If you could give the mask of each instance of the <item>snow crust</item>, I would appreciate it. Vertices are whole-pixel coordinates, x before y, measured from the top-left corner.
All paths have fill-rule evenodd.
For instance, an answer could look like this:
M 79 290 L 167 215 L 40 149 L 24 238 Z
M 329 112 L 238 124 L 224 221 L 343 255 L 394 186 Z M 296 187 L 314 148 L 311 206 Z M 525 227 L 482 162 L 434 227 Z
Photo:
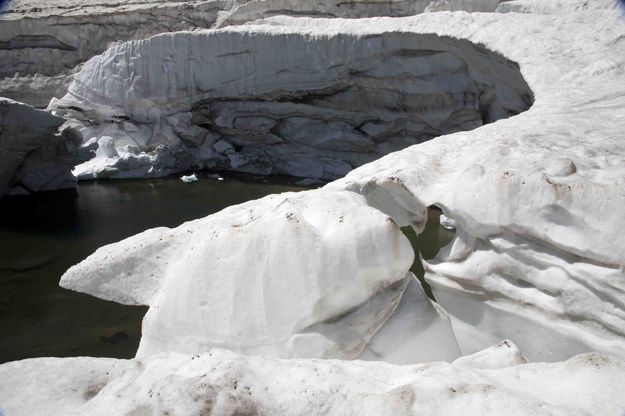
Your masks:
M 411 343 L 401 346 L 384 344 L 383 340 L 371 344 L 369 359 L 417 362 L 429 359 L 453 359 L 460 355 L 447 316 L 434 308 L 409 270 L 414 254 L 409 243 L 391 218 L 366 205 L 364 198 L 350 192 L 311 191 L 276 195 L 230 208 L 206 218 L 186 223 L 175 229 L 157 228 L 99 249 L 84 261 L 68 270 L 61 280 L 61 286 L 127 304 L 143 304 L 151 306 L 143 322 L 142 337 L 137 356 L 144 357 L 160 352 L 173 351 L 195 354 L 219 347 L 247 354 L 262 354 L 280 357 L 356 358 L 396 309 L 408 285 L 411 304 L 400 307 L 400 314 L 389 321 L 387 330 L 397 334 L 406 324 L 414 329 Z M 418 336 L 420 329 L 440 336 Z
M 428 11 L 449 10 L 494 11 L 500 0 L 404 0 L 382 1 L 360 0 L 352 1 L 332 0 L 320 2 L 316 0 L 285 1 L 281 0 L 186 0 L 136 0 L 120 2 L 101 0 L 80 1 L 76 0 L 12 0 L 0 16 L 0 95 L 44 108 L 52 97 L 62 97 L 66 92 L 72 76 L 87 59 L 103 52 L 114 43 L 134 39 L 143 39 L 159 33 L 207 28 L 237 24 L 278 14 L 299 16 L 338 17 L 404 16 Z
M 564 362 L 524 364 L 517 348 L 509 340 L 473 356 L 465 357 L 451 364 L 441 362 L 408 366 L 397 366 L 380 362 L 321 360 L 283 360 L 267 357 L 249 357 L 218 349 L 194 356 L 176 353 L 164 353 L 145 359 L 128 361 L 90 358 L 45 358 L 21 361 L 0 365 L 0 397 L 1 409 L 8 415 L 150 415 L 154 414 L 185 415 L 214 414 L 319 415 L 323 414 L 360 415 L 444 415 L 453 414 L 476 415 L 576 415 L 620 416 L 625 405 L 622 387 L 625 383 L 625 363 L 622 358 L 598 353 L 582 354 Z M 23 391 L 37 393 L 29 400 L 24 400 Z
M 59 130 L 65 121 L 62 117 L 55 116 L 45 111 L 36 109 L 29 105 L 0 97 L 0 197 L 6 194 L 26 194 L 34 192 L 71 188 L 76 187 L 76 179 L 71 172 L 74 165 L 80 161 L 79 148 L 82 138 L 76 131 L 69 129 Z

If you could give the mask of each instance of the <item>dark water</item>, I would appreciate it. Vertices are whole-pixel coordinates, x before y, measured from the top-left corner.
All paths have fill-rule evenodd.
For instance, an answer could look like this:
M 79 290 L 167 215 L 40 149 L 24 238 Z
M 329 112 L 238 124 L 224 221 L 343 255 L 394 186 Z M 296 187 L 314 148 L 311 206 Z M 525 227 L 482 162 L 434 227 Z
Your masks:
M 419 255 L 419 253 L 427 260 L 435 257 L 440 248 L 444 246 L 451 241 L 455 234 L 453 231 L 447 230 L 439 225 L 439 219 L 441 212 L 439 209 L 433 208 L 428 211 L 428 221 L 425 228 L 421 234 L 417 236 L 412 228 L 406 227 L 402 228 L 403 233 L 407 236 L 415 250 L 415 259 L 411 270 L 421 282 L 426 293 L 432 300 L 434 297 L 429 286 L 423 279 L 424 271 Z
M 230 178 L 220 181 L 203 178 L 198 182 L 187 185 L 176 179 L 81 183 L 77 192 L 56 192 L 27 197 L 3 199 L 0 203 L 0 363 L 19 359 L 43 356 L 91 356 L 125 358 L 133 357 L 139 344 L 141 320 L 148 307 L 124 306 L 60 288 L 58 281 L 67 268 L 81 261 L 99 247 L 157 226 L 175 227 L 183 222 L 205 216 L 229 206 L 269 194 L 303 189 L 286 183 L 276 184 L 276 178 L 272 179 L 273 184 Z M 404 229 L 414 245 L 427 258 L 433 257 L 441 246 L 454 235 L 438 226 L 438 211 L 431 210 L 427 229 L 418 237 L 410 230 Z M 412 271 L 422 277 L 422 266 L 417 257 Z
M 184 184 L 176 179 L 82 183 L 76 191 L 46 193 L 34 197 L 4 198 L 0 203 L 0 363 L 19 359 L 42 356 L 93 356 L 127 358 L 133 357 L 139 342 L 141 319 L 148 308 L 124 306 L 60 288 L 57 283 L 65 270 L 85 258 L 99 247 L 157 226 L 175 227 L 183 222 L 205 216 L 229 206 L 270 194 L 303 189 L 287 184 L 272 184 L 228 178 L 218 181 L 205 178 L 196 183 Z

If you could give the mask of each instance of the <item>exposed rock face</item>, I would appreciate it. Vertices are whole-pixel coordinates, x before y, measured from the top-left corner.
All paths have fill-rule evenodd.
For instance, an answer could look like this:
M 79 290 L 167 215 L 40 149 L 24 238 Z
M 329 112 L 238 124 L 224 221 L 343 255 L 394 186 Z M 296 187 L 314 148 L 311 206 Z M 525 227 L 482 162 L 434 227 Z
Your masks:
M 228 415 L 325 415 L 330 414 L 353 415 L 494 415 L 618 416 L 625 405 L 622 387 L 625 383 L 625 362 L 620 358 L 598 353 L 583 354 L 561 363 L 525 364 L 519 350 L 508 340 L 496 346 L 450 364 L 442 362 L 409 366 L 396 366 L 380 362 L 371 363 L 328 360 L 278 360 L 267 357 L 249 357 L 218 349 L 196 356 L 172 353 L 162 354 L 142 360 L 117 360 L 97 358 L 46 358 L 18 361 L 0 366 L 0 401 L 6 415 L 87 415 L 91 416 L 168 414 L 174 416 L 211 414 Z
M 227 30 L 165 34 L 141 41 L 122 44 L 87 62 L 62 100 L 53 102 L 50 107 L 74 121 L 86 138 L 113 137 L 120 156 L 104 160 L 97 158 L 76 168 L 78 178 L 160 176 L 202 167 L 262 174 L 283 174 L 302 177 L 333 179 L 344 175 L 351 169 L 389 153 L 440 135 L 473 128 L 526 110 L 532 102 L 532 94 L 515 64 L 484 48 L 461 40 L 433 35 L 404 33 L 338 34 L 338 23 L 305 32 L 268 26 L 231 28 Z
M 245 354 L 261 354 L 279 357 L 357 358 L 396 309 L 408 284 L 410 305 L 401 306 L 402 316 L 388 322 L 392 334 L 409 325 L 417 333 L 431 329 L 432 338 L 424 337 L 404 345 L 386 344 L 382 340 L 369 347 L 367 358 L 412 363 L 432 359 L 455 359 L 459 351 L 445 314 L 435 310 L 409 271 L 414 255 L 408 241 L 389 217 L 365 205 L 363 198 L 350 192 L 313 191 L 304 193 L 271 196 L 222 211 L 216 215 L 184 224 L 176 229 L 157 228 L 100 249 L 84 261 L 68 270 L 61 280 L 61 286 L 124 303 L 149 305 L 150 309 L 144 320 L 138 356 L 143 357 L 162 352 L 202 353 L 214 347 L 225 348 Z M 423 354 L 429 347 L 434 353 Z
M 4 98 L 0 98 L 0 197 L 6 194 L 19 194 L 76 187 L 76 179 L 71 172 L 75 164 L 79 162 L 79 147 L 83 139 L 78 133 L 68 128 L 59 133 L 59 127 L 66 121 L 62 118 L 55 116 L 45 111 L 36 109 L 28 105 Z

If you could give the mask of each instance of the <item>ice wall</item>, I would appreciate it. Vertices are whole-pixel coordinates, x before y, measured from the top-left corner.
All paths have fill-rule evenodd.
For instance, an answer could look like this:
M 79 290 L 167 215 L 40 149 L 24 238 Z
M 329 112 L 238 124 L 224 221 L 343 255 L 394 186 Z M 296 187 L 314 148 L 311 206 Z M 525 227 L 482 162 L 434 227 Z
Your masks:
M 34 108 L 29 105 L 0 97 L 0 197 L 6 194 L 27 194 L 32 192 L 72 188 L 76 187 L 76 179 L 71 172 L 74 165 L 80 161 L 79 150 L 82 138 L 76 131 L 64 128 L 60 131 L 65 119 Z
M 161 176 L 191 169 L 205 168 L 263 174 L 284 174 L 308 178 L 336 179 L 352 169 L 386 154 L 440 135 L 474 128 L 525 111 L 531 104 L 533 97 L 516 64 L 482 47 L 463 40 L 429 34 L 416 34 L 382 30 L 371 34 L 340 33 L 340 24 L 327 26 L 323 24 L 303 31 L 274 26 L 248 26 L 214 31 L 186 32 L 160 35 L 147 40 L 124 43 L 87 62 L 72 84 L 69 93 L 59 101 L 52 101 L 50 108 L 73 120 L 86 138 L 112 137 L 121 156 L 104 160 L 96 159 L 78 167 L 76 173 L 79 179 Z

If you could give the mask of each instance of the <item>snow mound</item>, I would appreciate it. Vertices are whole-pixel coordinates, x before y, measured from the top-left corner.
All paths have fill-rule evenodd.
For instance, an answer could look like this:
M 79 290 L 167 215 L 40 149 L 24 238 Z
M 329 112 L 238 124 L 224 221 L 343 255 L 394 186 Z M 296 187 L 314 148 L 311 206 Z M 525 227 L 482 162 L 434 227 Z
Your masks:
M 147 304 L 150 308 L 144 320 L 138 356 L 143 357 L 166 351 L 202 353 L 215 346 L 247 354 L 263 354 L 281 357 L 357 358 L 374 335 L 387 321 L 397 307 L 408 284 L 414 304 L 408 306 L 403 319 L 388 321 L 394 332 L 404 323 L 412 324 L 416 331 L 430 328 L 436 339 L 421 339 L 421 346 L 428 342 L 436 346 L 435 358 L 454 359 L 459 352 L 445 314 L 435 310 L 409 271 L 414 255 L 409 243 L 391 218 L 366 205 L 363 198 L 351 192 L 310 191 L 304 193 L 275 195 L 227 209 L 217 214 L 184 224 L 175 229 L 157 228 L 99 249 L 84 261 L 69 269 L 61 279 L 61 286 L 127 304 Z M 420 361 L 419 342 L 415 341 L 416 348 L 405 352 L 397 351 L 398 346 L 376 344 L 373 359 L 393 355 L 399 360 Z

